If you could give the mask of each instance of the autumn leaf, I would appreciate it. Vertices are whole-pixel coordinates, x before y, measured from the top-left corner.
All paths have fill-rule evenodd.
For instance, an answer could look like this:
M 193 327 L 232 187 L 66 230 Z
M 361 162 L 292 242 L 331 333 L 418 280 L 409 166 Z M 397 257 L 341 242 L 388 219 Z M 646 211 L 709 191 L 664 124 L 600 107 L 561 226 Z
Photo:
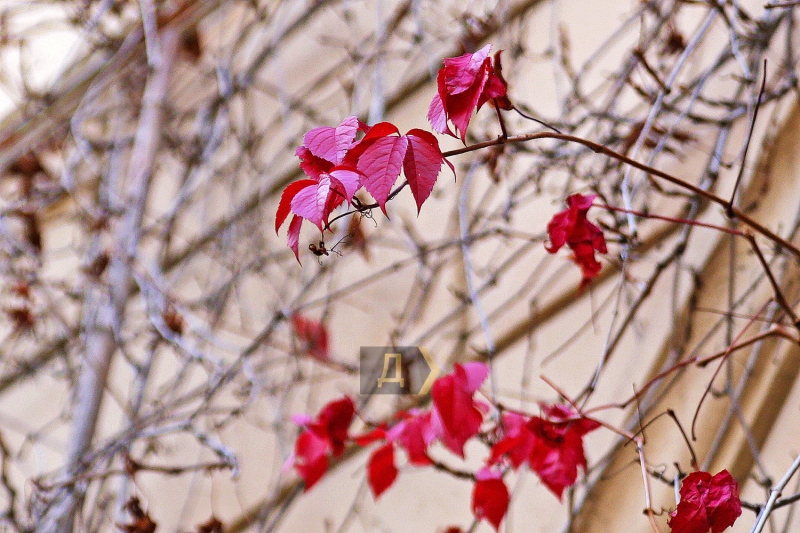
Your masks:
M 346 118 L 336 127 L 318 127 L 307 132 L 303 138 L 303 145 L 312 155 L 335 165 L 342 163 L 347 152 L 354 144 L 358 130 L 366 128 L 355 115 Z
M 580 288 L 584 288 L 600 273 L 601 265 L 595 257 L 595 252 L 607 253 L 607 249 L 605 239 L 601 230 L 587 219 L 587 213 L 596 195 L 585 196 L 578 194 L 573 194 L 567 198 L 568 209 L 555 214 L 548 224 L 549 243 L 544 246 L 549 253 L 555 253 L 566 244 L 572 250 L 575 262 L 580 266 L 583 276 Z
M 283 190 L 276 215 L 275 227 L 277 233 L 290 213 L 294 214 L 287 233 L 287 244 L 293 251 L 299 263 L 299 235 L 303 219 L 311 221 L 323 232 L 328 222 L 329 216 L 334 209 L 345 202 L 351 202 L 354 194 L 361 186 L 362 175 L 357 169 L 346 166 L 336 166 L 325 172 L 320 172 L 315 178 L 302 180 L 292 183 Z
M 584 435 L 600 427 L 597 422 L 584 418 L 579 418 L 569 407 L 560 405 L 542 407 L 545 418 L 533 416 L 526 425 L 535 437 L 528 461 L 529 466 L 538 475 L 541 480 L 560 500 L 564 489 L 573 485 L 577 479 L 578 467 L 586 469 L 586 459 L 582 440 Z
M 487 469 L 482 469 L 477 474 L 472 496 L 472 512 L 477 520 L 486 519 L 497 531 L 506 514 L 510 500 L 510 496 L 508 490 L 499 473 L 491 471 Z
M 583 436 L 601 426 L 595 421 L 581 417 L 567 405 L 542 405 L 542 417 L 536 416 L 528 417 L 521 414 L 507 411 L 503 413 L 502 424 L 498 431 L 499 437 L 491 449 L 487 464 L 491 466 L 506 462 L 515 470 L 527 462 L 530 468 L 537 474 L 544 485 L 560 499 L 565 488 L 572 486 L 576 482 L 579 468 L 586 469 L 586 460 L 583 445 Z
M 394 460 L 394 445 L 391 443 L 387 443 L 374 451 L 371 455 L 367 465 L 368 481 L 375 499 L 376 499 L 393 484 L 397 477 L 398 473 Z
M 496 465 L 502 458 L 507 457 L 512 467 L 516 470 L 527 461 L 533 449 L 535 442 L 535 436 L 527 427 L 529 418 L 516 412 L 503 412 L 502 421 L 501 439 L 492 446 L 488 463 Z
M 355 414 L 355 404 L 348 396 L 338 400 L 330 402 L 322 408 L 315 420 L 305 415 L 292 417 L 295 421 L 306 426 L 295 443 L 294 455 L 291 459 L 291 463 L 305 483 L 306 492 L 317 483 L 327 470 L 330 455 L 337 457 L 343 453 L 346 443 L 349 438 L 348 431 Z
M 403 170 L 419 212 L 422 205 L 429 196 L 437 180 L 443 161 L 447 164 L 455 174 L 454 166 L 442 156 L 437 139 L 431 133 L 418 129 L 411 129 L 405 136 L 408 142 L 408 147 L 403 164 Z
M 393 185 L 399 176 L 408 146 L 408 141 L 403 137 L 392 135 L 388 135 L 377 139 L 366 149 L 359 159 L 357 168 L 364 174 L 364 187 L 375 199 L 382 211 L 386 214 L 385 206 Z
M 290 213 L 294 213 L 287 235 L 287 244 L 293 251 L 299 263 L 299 236 L 303 220 L 309 220 L 322 231 L 326 228 L 331 212 L 343 203 L 352 203 L 353 196 L 363 186 L 371 194 L 386 215 L 385 205 L 402 170 L 405 174 L 419 211 L 431 192 L 440 172 L 442 164 L 446 163 L 455 172 L 453 165 L 445 159 L 434 135 L 419 129 L 413 129 L 401 136 L 396 126 L 384 121 L 369 128 L 355 117 L 348 117 L 339 126 L 315 128 L 304 135 L 304 144 L 295 150 L 301 161 L 300 166 L 308 178 L 289 184 L 282 193 L 276 214 L 275 227 L 277 233 Z M 356 141 L 359 130 L 365 132 L 364 137 Z
M 294 458 L 294 467 L 300 476 L 304 481 L 305 491 L 310 490 L 327 471 L 328 463 L 328 453 L 330 449 L 330 444 L 326 439 L 312 431 L 306 430 L 299 435 L 295 443 Z
M 290 223 L 287 233 L 287 245 L 293 252 L 299 264 L 300 263 L 299 256 L 299 236 L 303 219 L 295 214 Z
M 294 213 L 287 235 L 287 244 L 293 251 L 299 263 L 299 236 L 303 219 L 311 221 L 322 231 L 327 223 L 330 213 L 344 202 L 351 202 L 354 194 L 361 186 L 361 175 L 354 166 L 342 165 L 349 150 L 355 145 L 358 132 L 370 129 L 355 116 L 346 117 L 337 127 L 323 127 L 315 128 L 306 133 L 303 138 L 304 144 L 298 147 L 295 153 L 301 159 L 300 167 L 309 178 L 289 184 L 282 193 L 275 219 L 276 234 L 290 213 Z
M 352 437 L 354 442 L 358 445 L 364 447 L 376 442 L 386 440 L 387 432 L 386 425 L 385 423 L 363 434 L 354 436 Z
M 683 480 L 680 491 L 680 501 L 675 511 L 671 514 L 668 524 L 674 533 L 708 533 L 719 533 L 731 526 L 741 514 L 742 510 L 737 483 L 726 469 L 712 476 L 709 472 L 694 472 L 690 474 Z
M 405 418 L 387 432 L 387 439 L 395 442 L 404 448 L 410 463 L 419 466 L 431 465 L 431 461 L 428 455 L 427 450 L 430 444 L 439 436 L 432 425 L 431 412 L 419 412 L 413 411 L 406 414 Z
M 440 133 L 456 136 L 449 128 L 448 122 L 452 123 L 461 140 L 465 142 L 466 132 L 472 115 L 488 100 L 505 97 L 507 92 L 504 80 L 496 75 L 489 55 L 492 45 L 487 45 L 474 53 L 446 59 L 437 76 L 437 93 L 430 104 L 427 116 L 434 130 Z
M 456 364 L 452 373 L 437 379 L 432 386 L 432 395 L 434 407 L 432 417 L 432 422 L 439 427 L 441 440 L 446 447 L 460 456 L 464 457 L 463 447 L 467 440 L 477 434 L 483 421 L 483 415 L 473 399 L 474 392 L 478 389 L 488 375 L 488 368 L 484 363 L 476 363 Z
M 320 322 L 305 317 L 298 313 L 294 313 L 291 318 L 292 329 L 296 337 L 301 344 L 303 352 L 314 358 L 322 361 L 326 361 L 330 359 L 329 348 L 329 338 L 327 328 Z
M 321 435 L 327 438 L 331 446 L 334 456 L 339 456 L 344 450 L 345 443 L 348 438 L 348 430 L 355 415 L 355 405 L 349 397 L 345 397 L 339 400 L 330 402 L 321 410 L 316 423 L 313 423 L 309 426 Z
M 443 157 L 437 140 L 431 133 L 418 129 L 409 130 L 405 135 L 400 135 L 396 126 L 387 122 L 382 122 L 371 127 L 363 139 L 351 149 L 344 160 L 344 164 L 355 165 L 364 176 L 363 180 L 364 186 L 377 202 L 386 215 L 385 204 L 402 168 L 419 210 L 431 192 L 440 172 L 442 164 L 446 163 L 455 172 L 452 164 Z
M 141 508 L 139 497 L 131 497 L 125 505 L 125 510 L 131 515 L 131 522 L 127 524 L 117 524 L 118 528 L 125 533 L 155 533 L 157 526 L 156 522 Z
M 327 224 L 328 217 L 333 210 L 344 202 L 349 202 L 360 185 L 360 175 L 355 169 L 337 168 L 321 175 L 319 181 L 305 180 L 295 183 L 304 183 L 303 187 L 296 191 L 290 201 L 290 208 L 292 213 L 312 222 L 322 231 Z
M 276 215 L 275 226 L 276 234 L 290 213 L 291 211 L 291 202 L 298 193 L 307 187 L 314 186 L 319 180 L 306 179 L 308 180 L 301 180 L 290 184 L 283 190 Z

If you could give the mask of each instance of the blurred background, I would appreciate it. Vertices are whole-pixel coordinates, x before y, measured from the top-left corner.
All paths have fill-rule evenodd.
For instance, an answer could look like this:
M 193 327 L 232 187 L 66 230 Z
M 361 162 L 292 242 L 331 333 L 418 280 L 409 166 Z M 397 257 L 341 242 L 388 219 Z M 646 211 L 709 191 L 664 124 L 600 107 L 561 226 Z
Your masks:
M 502 55 L 511 100 L 521 112 L 502 112 L 511 135 L 546 130 L 526 114 L 728 198 L 741 177 L 734 205 L 789 241 L 797 242 L 800 183 L 796 4 L 792 2 L 651 0 L 0 0 L 0 510 L 4 531 L 114 531 L 132 522 L 130 499 L 136 497 L 161 532 L 197 530 L 216 516 L 223 531 L 397 532 L 442 530 L 452 525 L 489 532 L 492 526 L 472 523 L 470 483 L 439 471 L 404 465 L 396 484 L 375 503 L 365 483 L 365 451 L 352 450 L 307 494 L 287 462 L 298 432 L 292 414 L 310 413 L 345 393 L 358 400 L 364 420 L 374 422 L 426 398 L 359 395 L 358 357 L 360 346 L 425 346 L 445 372 L 457 361 L 487 360 L 494 376 L 481 392 L 500 404 L 532 413 L 566 393 L 609 424 L 643 433 L 655 512 L 675 508 L 675 476 L 691 471 L 691 452 L 667 410 L 675 411 L 703 470 L 730 470 L 750 504 L 732 530 L 749 532 L 773 482 L 781 478 L 800 450 L 798 335 L 747 241 L 707 228 L 593 208 L 590 215 L 610 241 L 600 276 L 579 292 L 580 272 L 565 249 L 553 256 L 544 250 L 547 223 L 571 193 L 598 194 L 597 203 L 726 226 L 725 211 L 684 190 L 578 145 L 547 139 L 451 157 L 457 176 L 445 169 L 419 215 L 408 189 L 387 204 L 387 212 L 343 216 L 323 237 L 329 256 L 311 253 L 322 237 L 310 223 L 300 235 L 300 266 L 286 244 L 285 227 L 275 234 L 275 214 L 282 189 L 302 175 L 294 151 L 309 128 L 338 125 L 346 116 L 430 130 L 426 115 L 442 60 L 492 44 Z M 606 430 L 586 437 L 589 468 L 561 503 L 528 471 L 506 477 L 513 496 L 504 531 L 650 531 L 636 448 Z M 791 307 L 800 295 L 797 257 L 758 237 L 773 277 Z M 487 105 L 472 119 L 467 145 L 500 135 L 495 109 Z M 292 315 L 323 325 L 328 338 L 326 351 L 294 325 Z M 795 531 L 790 501 L 771 516 L 771 531 Z M 689 363 L 754 339 L 704 368 Z M 486 448 L 468 447 L 466 467 L 479 466 Z M 443 151 L 463 146 L 458 140 L 438 135 Z M 441 460 L 454 465 L 461 460 L 441 448 Z M 756 125 L 749 127 L 765 79 Z

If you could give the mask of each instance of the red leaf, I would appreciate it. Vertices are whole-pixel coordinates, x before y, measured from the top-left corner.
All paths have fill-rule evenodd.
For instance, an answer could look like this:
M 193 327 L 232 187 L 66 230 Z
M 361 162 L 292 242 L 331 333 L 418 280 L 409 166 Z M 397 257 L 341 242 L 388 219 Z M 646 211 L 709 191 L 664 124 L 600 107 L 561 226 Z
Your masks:
M 343 188 L 344 196 L 342 201 L 346 201 L 349 203 L 352 199 L 355 193 L 361 186 L 362 175 L 356 168 L 340 166 L 331 170 L 329 174 L 336 179 Z
M 671 514 L 668 524 L 674 533 L 707 533 L 710 529 L 712 533 L 720 533 L 733 524 L 742 512 L 737 483 L 726 469 L 713 476 L 707 472 L 694 472 L 690 474 L 683 480 L 680 492 L 681 499 L 675 511 Z
M 334 163 L 313 155 L 307 147 L 303 146 L 299 146 L 295 153 L 301 160 L 300 166 L 304 173 L 315 180 L 319 180 L 320 175 L 327 172 L 334 167 Z
M 471 394 L 478 390 L 483 383 L 487 378 L 490 370 L 486 364 L 478 362 L 471 362 L 462 364 L 455 364 L 453 374 L 456 375 L 467 391 Z
M 599 273 L 601 266 L 595 256 L 595 251 L 602 253 L 607 253 L 606 242 L 601 230 L 587 219 L 587 213 L 596 195 L 585 196 L 575 193 L 567 198 L 568 209 L 555 214 L 548 224 L 549 244 L 544 244 L 547 251 L 554 254 L 566 243 L 572 250 L 575 261 L 581 267 L 583 275 L 581 286 L 583 289 Z
M 332 453 L 335 457 L 340 455 L 344 452 L 345 442 L 349 439 L 348 430 L 355 415 L 355 405 L 348 396 L 341 399 L 330 402 L 324 406 L 315 420 L 309 421 L 307 416 L 292 417 L 297 421 L 306 422 L 306 429 L 300 435 L 295 444 L 295 448 L 293 465 L 305 482 L 305 491 L 309 490 L 326 472 L 328 464 L 328 456 Z
M 419 129 L 412 129 L 405 135 L 408 142 L 408 149 L 405 155 L 403 166 L 404 173 L 419 210 L 430 194 L 437 179 L 444 159 L 440 150 L 437 138 L 430 133 Z
M 375 140 L 358 159 L 358 170 L 364 174 L 364 186 L 380 206 L 382 210 L 386 215 L 385 205 L 392 188 L 398 177 L 408 148 L 408 143 L 405 138 L 390 135 Z
M 291 203 L 294 198 L 299 192 L 305 188 L 316 184 L 317 180 L 301 180 L 289 184 L 283 192 L 279 204 L 276 216 L 275 226 L 276 234 L 290 213 Z
M 306 492 L 323 476 L 327 469 L 329 444 L 327 440 L 313 432 L 306 429 L 298 438 L 295 444 L 295 457 L 294 466 L 300 476 L 304 481 Z
M 424 413 L 414 414 L 399 423 L 388 432 L 387 437 L 390 441 L 395 441 L 405 449 L 410 463 L 419 466 L 431 465 L 431 461 L 427 453 L 427 449 L 437 436 L 437 434 L 432 426 L 430 412 Z
M 432 422 L 440 424 L 441 436 L 444 445 L 459 456 L 464 457 L 463 447 L 466 441 L 478 433 L 484 417 L 473 400 L 473 395 L 488 375 L 488 367 L 482 363 L 468 363 L 464 365 L 456 364 L 453 373 L 439 378 L 433 383 L 432 392 L 434 407 L 432 415 Z
M 472 115 L 476 111 L 488 100 L 506 97 L 506 85 L 503 79 L 495 74 L 489 54 L 492 45 L 488 45 L 473 54 L 468 54 L 444 60 L 444 67 L 438 72 L 437 85 L 438 92 L 431 102 L 428 113 L 428 118 L 435 131 L 455 136 L 448 126 L 448 120 L 454 125 L 464 143 L 468 125 Z
M 299 256 L 299 236 L 303 219 L 300 217 L 295 215 L 290 223 L 287 234 L 287 246 L 293 251 L 298 263 L 300 263 Z
M 339 400 L 330 402 L 324 406 L 318 417 L 317 425 L 312 425 L 318 431 L 326 436 L 330 443 L 334 456 L 339 456 L 343 452 L 345 443 L 348 438 L 348 430 L 355 415 L 355 405 L 349 397 L 345 397 Z
M 399 137 L 399 130 L 394 124 L 387 122 L 380 122 L 369 128 L 366 135 L 349 150 L 342 164 L 357 168 L 358 161 L 367 149 L 379 139 L 393 135 Z
M 363 447 L 371 444 L 378 441 L 385 440 L 387 435 L 385 424 L 382 425 L 364 434 L 353 437 L 354 442 L 358 445 Z
M 495 464 L 501 460 L 504 456 L 507 457 L 513 468 L 518 469 L 529 457 L 533 449 L 535 441 L 534 435 L 527 427 L 528 417 L 512 412 L 504 412 L 502 422 L 503 438 L 494 444 L 491 449 L 491 453 L 488 462 L 490 464 Z
M 369 484 L 375 498 L 376 499 L 387 489 L 393 484 L 397 477 L 398 471 L 394 462 L 394 447 L 392 443 L 388 443 L 374 451 L 369 460 L 367 467 Z
M 330 175 L 323 174 L 318 182 L 311 180 L 302 180 L 308 182 L 312 183 L 296 193 L 290 204 L 293 213 L 306 219 L 317 225 L 320 230 L 323 231 L 323 225 L 329 214 L 328 205 L 332 185 Z
M 495 477 L 487 477 L 483 479 L 478 479 L 475 484 L 472 497 L 472 511 L 476 519 L 486 519 L 497 531 L 506 514 L 510 500 L 509 492 L 503 481 L 499 476 Z
M 350 201 L 353 195 L 360 185 L 360 174 L 355 169 L 341 168 L 337 167 L 328 174 L 321 174 L 319 181 L 309 180 L 303 180 L 297 183 L 306 183 L 305 187 L 296 192 L 290 203 L 291 212 L 312 222 L 322 231 L 327 223 L 328 218 L 331 212 L 345 201 Z
M 427 117 L 434 130 L 440 133 L 450 135 L 454 137 L 457 136 L 449 129 L 447 114 L 444 108 L 444 104 L 440 95 L 440 93 L 445 91 L 444 86 L 444 73 L 441 69 L 437 77 L 438 91 L 434 96 L 428 110 Z
M 533 433 L 535 440 L 528 460 L 530 468 L 537 473 L 541 480 L 560 500 L 565 488 L 573 485 L 577 479 L 578 467 L 586 468 L 586 461 L 582 438 L 587 433 L 599 427 L 597 422 L 586 419 L 568 420 L 576 416 L 568 406 L 544 406 L 543 410 L 548 419 L 533 416 L 527 424 L 527 428 Z
M 315 128 L 306 133 L 303 138 L 304 146 L 315 156 L 337 165 L 343 161 L 345 155 L 354 143 L 357 132 L 360 127 L 360 122 L 357 117 L 351 116 L 344 119 L 339 126 L 335 128 L 329 127 L 323 127 Z
M 330 359 L 328 334 L 327 329 L 322 323 L 306 318 L 296 312 L 291 318 L 294 334 L 301 343 L 303 351 L 310 356 L 321 361 L 326 361 Z

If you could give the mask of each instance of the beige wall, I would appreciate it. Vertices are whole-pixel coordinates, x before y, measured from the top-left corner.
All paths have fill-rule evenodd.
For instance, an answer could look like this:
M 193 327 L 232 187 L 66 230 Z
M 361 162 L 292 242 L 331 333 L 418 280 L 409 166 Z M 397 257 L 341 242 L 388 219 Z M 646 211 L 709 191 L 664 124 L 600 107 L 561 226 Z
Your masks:
M 231 99 L 212 123 L 225 139 L 204 167 L 190 170 L 174 153 L 157 158 L 141 253 L 135 271 L 145 291 L 132 297 L 127 309 L 126 354 L 116 353 L 95 443 L 101 449 L 129 425 L 124 409 L 139 387 L 135 364 L 147 361 L 153 326 L 166 299 L 175 300 L 188 325 L 184 334 L 158 346 L 141 415 L 164 434 L 136 441 L 131 452 L 149 464 L 176 465 L 218 460 L 208 447 L 177 427 L 196 409 L 195 430 L 238 458 L 239 474 L 195 472 L 173 477 L 142 472 L 127 490 L 140 496 L 163 531 L 189 530 L 213 513 L 230 526 L 296 484 L 294 473 L 281 471 L 295 432 L 287 417 L 298 411 L 313 412 L 339 393 L 358 394 L 357 376 L 297 357 L 286 322 L 239 367 L 237 361 L 278 309 L 327 317 L 336 361 L 355 365 L 359 346 L 396 343 L 427 345 L 441 366 L 477 357 L 486 344 L 473 308 L 463 303 L 467 286 L 458 245 L 424 263 L 413 259 L 416 241 L 430 246 L 458 240 L 458 200 L 471 157 L 459 157 L 457 181 L 446 171 L 419 217 L 408 194 L 393 204 L 389 220 L 363 221 L 372 241 L 369 262 L 352 250 L 318 264 L 306 253 L 300 270 L 272 229 L 277 194 L 295 174 L 294 148 L 302 131 L 368 110 L 374 94 L 374 63 L 353 53 L 374 50 L 375 12 L 388 19 L 401 2 L 380 0 L 366 4 L 349 2 L 315 11 L 304 28 L 281 41 L 273 58 L 255 73 L 252 89 Z M 514 187 L 525 188 L 545 142 L 512 161 L 499 184 L 480 172 L 468 192 L 470 213 L 485 212 L 479 227 L 521 232 L 532 240 L 488 239 L 471 246 L 479 281 L 507 260 L 498 283 L 480 294 L 501 352 L 492 368 L 498 379 L 497 396 L 504 404 L 536 412 L 536 402 L 557 400 L 541 374 L 576 396 L 592 376 L 615 321 L 613 304 L 624 281 L 618 309 L 623 315 L 639 295 L 638 290 L 680 235 L 661 222 L 641 222 L 641 242 L 648 255 L 620 272 L 619 245 L 604 260 L 603 281 L 576 297 L 579 275 L 564 253 L 548 257 L 542 247 L 544 228 L 567 192 L 587 189 L 570 171 L 551 171 L 535 196 L 531 187 L 507 224 L 498 215 Z M 459 36 L 499 20 L 506 21 L 485 37 L 506 52 L 511 95 L 551 121 L 558 119 L 570 87 L 560 55 L 575 67 L 584 63 L 640 3 L 575 0 L 568 2 L 420 2 L 388 42 L 382 75 L 387 105 L 404 82 L 437 70 L 439 56 L 456 54 Z M 701 311 L 691 314 L 692 334 L 680 340 L 689 308 L 727 309 L 728 238 L 697 228 L 679 267 L 660 278 L 608 364 L 589 407 L 618 402 L 667 366 L 677 339 L 708 354 L 727 345 L 723 330 L 699 344 L 720 315 Z M 747 477 L 754 468 L 744 428 L 760 448 L 764 475 L 777 480 L 797 453 L 797 350 L 786 342 L 771 342 L 735 354 L 725 370 L 733 383 L 751 372 L 740 396 L 742 423 L 728 398 L 708 398 L 701 413 L 696 450 L 703 466 L 734 471 L 749 501 L 762 501 L 764 491 Z M 439 472 L 403 466 L 398 483 L 375 503 L 365 485 L 363 452 L 288 506 L 279 531 L 433 531 L 449 524 L 470 525 L 470 485 Z M 111 230 L 94 241 L 80 221 L 97 200 L 97 183 L 115 177 L 111 155 L 84 156 L 70 139 L 65 147 L 42 155 L 56 182 L 64 183 L 73 156 L 78 183 L 67 198 L 48 207 L 42 273 L 49 300 L 38 300 L 48 325 L 33 338 L 5 335 L 5 349 L 18 360 L 26 360 L 65 331 L 50 309 L 64 308 L 62 322 L 78 327 L 87 320 L 78 298 L 94 283 L 78 270 L 97 246 L 115 247 Z M 214 63 L 239 72 L 310 7 L 301 2 L 265 3 L 265 21 L 256 21 L 249 6 L 230 3 L 203 20 L 204 54 L 197 64 L 182 58 L 171 79 L 168 129 L 177 145 L 207 132 L 197 112 L 221 91 Z M 14 453 L 12 478 L 22 488 L 35 476 L 57 477 L 69 439 L 74 377 L 64 370 L 85 365 L 79 341 L 34 379 L 2 393 L 0 432 Z M 757 204 L 749 215 L 785 235 L 797 217 L 797 146 L 800 118 L 790 95 L 777 106 L 765 106 L 754 137 L 740 205 Z M 586 438 L 590 474 L 575 495 L 574 531 L 648 531 L 641 478 L 632 446 L 617 450 L 618 438 L 600 430 Z M 89 117 L 77 130 L 104 141 L 133 133 L 138 114 L 109 112 L 139 98 L 147 73 L 145 48 L 140 45 L 120 68 L 91 70 L 90 89 L 108 83 L 96 98 L 82 99 L 88 87 L 77 75 L 53 80 L 54 91 L 77 88 L 64 104 L 9 124 L 29 139 L 39 139 L 79 109 Z M 571 507 L 556 500 L 529 471 L 508 478 L 514 497 L 504 530 L 563 531 Z M 674 386 L 667 379 L 645 403 L 650 415 L 673 408 L 686 428 L 713 372 L 712 367 L 677 373 Z M 663 417 L 646 430 L 648 464 L 672 477 L 676 460 L 687 470 L 688 453 L 674 425 Z M 676 155 L 658 156 L 653 165 L 694 181 L 714 148 L 711 127 L 695 127 L 693 141 Z M 43 30 L 32 63 L 43 87 L 77 50 L 68 34 Z M 610 77 L 640 36 L 633 30 L 609 45 L 586 73 L 585 85 L 601 103 Z M 427 126 L 425 114 L 435 86 L 428 80 L 386 111 L 402 130 Z M 260 207 L 224 232 L 195 246 L 200 253 L 174 269 L 161 259 L 193 247 L 196 238 L 255 196 Z M 703 70 L 729 36 L 717 25 L 686 65 L 687 77 Z M 622 171 L 599 156 L 582 160 L 580 169 L 606 193 Z M 742 241 L 737 245 L 736 292 L 741 293 L 760 271 Z M 191 392 L 215 380 L 227 368 L 235 368 L 235 380 L 207 405 Z M 184 214 L 175 222 L 174 241 L 166 246 L 160 232 L 179 195 L 188 194 Z M 650 108 L 631 92 L 619 99 L 619 112 L 641 121 Z M 480 140 L 498 134 L 490 108 L 474 119 L 470 131 Z M 791 300 L 797 291 L 796 263 L 783 260 L 775 269 Z M 681 29 L 689 36 L 706 13 L 702 6 L 687 6 L 680 17 Z M 635 408 L 602 411 L 606 422 L 635 428 Z M 772 292 L 764 281 L 738 310 L 754 314 Z M 724 157 L 736 162 L 745 132 L 745 119 L 738 120 Z M 672 488 L 654 483 L 654 507 L 673 508 Z M 254 152 L 243 157 L 237 144 L 250 127 L 257 131 Z M 379 399 L 367 413 L 376 419 L 395 408 L 394 399 Z M 723 169 L 717 190 L 725 197 L 739 168 Z M 553 359 L 546 359 L 580 326 L 585 332 Z M 121 467 L 118 454 L 96 463 L 97 472 Z M 701 219 L 724 225 L 721 210 L 706 207 Z M 659 198 L 654 205 L 666 213 L 678 212 L 676 200 Z M 128 5 L 120 24 L 138 27 L 135 8 Z M 0 161 L 13 161 L 22 149 L 17 142 L 0 154 Z M 748 531 L 755 516 L 746 510 L 734 531 Z M 120 56 L 99 56 L 85 65 L 115 65 Z M 730 89 L 736 72 L 719 75 L 720 93 Z M 482 447 L 470 447 L 468 466 L 480 464 Z M 531 131 L 532 124 L 510 118 L 513 131 Z M 599 125 L 580 134 L 597 139 L 607 134 Z M 315 229 L 305 228 L 301 248 L 317 238 Z M 424 30 L 419 44 L 407 44 L 416 26 Z M 233 297 L 213 299 L 230 280 Z M 521 43 L 527 53 L 515 59 L 509 47 Z M 632 79 L 654 88 L 641 68 Z M 114 476 L 107 493 L 116 495 L 122 482 Z M 159 415 L 159 404 L 174 405 L 175 413 Z M 294 372 L 303 382 L 283 391 Z M 103 530 L 125 516 L 110 513 Z M 461 146 L 457 141 L 442 139 L 443 149 Z M 748 2 L 747 8 L 761 14 L 760 2 Z M 442 460 L 458 463 L 439 448 Z

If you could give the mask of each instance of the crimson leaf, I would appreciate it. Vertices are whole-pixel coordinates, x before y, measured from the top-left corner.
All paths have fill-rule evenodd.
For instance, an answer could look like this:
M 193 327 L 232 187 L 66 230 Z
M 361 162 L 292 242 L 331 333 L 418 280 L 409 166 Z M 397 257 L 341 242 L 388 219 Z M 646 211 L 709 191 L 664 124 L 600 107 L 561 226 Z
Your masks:
M 404 173 L 419 210 L 430 194 L 437 179 L 443 161 L 447 163 L 454 172 L 453 165 L 442 156 L 437 139 L 431 133 L 418 129 L 412 129 L 405 136 L 408 142 L 408 147 L 403 164 Z
M 327 329 L 322 323 L 305 317 L 296 313 L 291 316 L 291 321 L 294 334 L 300 342 L 303 352 L 314 358 L 322 361 L 326 361 L 330 359 L 328 334 Z
M 393 484 L 397 477 L 398 471 L 394 462 L 394 444 L 388 443 L 374 451 L 369 460 L 367 468 L 368 474 L 368 481 L 373 494 L 376 499 Z
M 436 380 L 432 388 L 432 395 L 434 406 L 433 414 L 434 420 L 440 424 L 441 437 L 445 446 L 458 455 L 464 456 L 463 447 L 466 441 L 478 433 L 484 417 L 473 400 L 473 395 L 488 375 L 488 367 L 482 363 L 468 363 L 463 365 L 455 364 L 453 372 Z
M 719 533 L 732 525 L 741 514 L 742 510 L 737 483 L 726 469 L 713 476 L 707 472 L 694 472 L 690 474 L 683 480 L 680 491 L 680 501 L 675 511 L 671 514 L 668 524 L 671 528 L 673 533 L 705 533 L 709 530 L 713 533 Z
M 506 514 L 510 500 L 510 496 L 507 488 L 501 477 L 487 477 L 476 480 L 472 497 L 472 511 L 476 519 L 486 519 L 497 531 Z

